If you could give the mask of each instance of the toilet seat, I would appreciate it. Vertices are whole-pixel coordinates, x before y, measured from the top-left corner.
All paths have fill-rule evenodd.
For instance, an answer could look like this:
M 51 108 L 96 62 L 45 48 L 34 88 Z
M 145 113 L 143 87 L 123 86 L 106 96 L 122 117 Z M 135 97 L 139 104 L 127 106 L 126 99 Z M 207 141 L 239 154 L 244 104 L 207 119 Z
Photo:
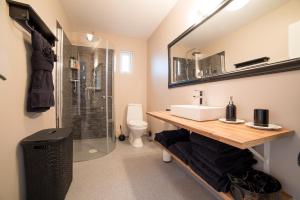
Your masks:
M 148 124 L 147 122 L 140 120 L 132 120 L 128 122 L 128 126 L 132 127 L 133 128 L 139 128 L 137 129 L 147 128 Z

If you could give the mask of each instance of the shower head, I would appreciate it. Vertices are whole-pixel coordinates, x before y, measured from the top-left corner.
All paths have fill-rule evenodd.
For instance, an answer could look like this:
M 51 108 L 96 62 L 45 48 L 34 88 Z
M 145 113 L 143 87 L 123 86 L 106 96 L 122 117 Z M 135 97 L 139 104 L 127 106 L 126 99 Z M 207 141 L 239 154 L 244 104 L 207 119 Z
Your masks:
M 191 48 L 193 49 L 188 49 L 190 50 L 186 51 L 185 56 L 186 59 L 191 58 L 189 59 L 194 59 L 190 56 L 194 56 L 193 57 L 198 54 L 202 54 L 201 53 L 198 48 Z
M 194 56 L 198 54 L 202 54 L 201 53 L 200 51 L 195 51 L 197 52 L 192 52 L 193 57 Z

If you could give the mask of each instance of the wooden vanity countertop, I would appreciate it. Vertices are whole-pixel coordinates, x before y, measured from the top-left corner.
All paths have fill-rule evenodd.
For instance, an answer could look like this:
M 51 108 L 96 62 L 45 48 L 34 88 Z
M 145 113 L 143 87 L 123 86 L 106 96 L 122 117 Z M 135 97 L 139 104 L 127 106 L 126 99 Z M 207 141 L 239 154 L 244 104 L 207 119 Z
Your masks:
M 200 122 L 179 117 L 174 116 L 169 113 L 171 112 L 163 111 L 155 111 L 153 112 L 147 112 L 147 115 L 151 116 L 158 119 L 172 124 L 177 127 L 183 128 L 188 130 L 210 138 L 221 142 L 241 149 L 245 149 L 251 147 L 266 143 L 275 139 L 289 135 L 294 133 L 294 131 L 284 128 L 277 130 L 260 130 L 249 127 L 244 124 L 229 124 L 221 122 L 217 120 Z

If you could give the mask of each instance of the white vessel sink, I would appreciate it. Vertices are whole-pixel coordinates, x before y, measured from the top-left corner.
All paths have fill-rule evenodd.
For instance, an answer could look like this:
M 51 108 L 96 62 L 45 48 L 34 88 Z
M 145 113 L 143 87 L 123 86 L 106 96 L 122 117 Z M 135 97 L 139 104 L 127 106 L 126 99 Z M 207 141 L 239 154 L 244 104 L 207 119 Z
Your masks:
M 215 120 L 221 118 L 225 115 L 225 107 L 214 107 L 210 106 L 192 105 L 172 105 L 170 106 L 171 110 L 171 114 L 176 116 L 180 117 L 197 121 L 202 121 Z

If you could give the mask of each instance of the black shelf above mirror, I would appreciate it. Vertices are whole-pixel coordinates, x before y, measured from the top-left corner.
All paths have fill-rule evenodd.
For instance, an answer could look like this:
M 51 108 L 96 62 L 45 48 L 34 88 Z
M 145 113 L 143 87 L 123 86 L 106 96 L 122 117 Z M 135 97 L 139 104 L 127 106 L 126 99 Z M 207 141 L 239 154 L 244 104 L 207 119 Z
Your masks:
M 37 31 L 53 46 L 55 46 L 55 41 L 57 41 L 56 37 L 47 26 L 45 23 L 39 16 L 31 6 L 27 4 L 15 1 L 10 0 L 6 0 L 9 6 L 9 13 L 10 17 L 20 24 L 23 28 L 29 32 L 31 32 L 31 28 Z

